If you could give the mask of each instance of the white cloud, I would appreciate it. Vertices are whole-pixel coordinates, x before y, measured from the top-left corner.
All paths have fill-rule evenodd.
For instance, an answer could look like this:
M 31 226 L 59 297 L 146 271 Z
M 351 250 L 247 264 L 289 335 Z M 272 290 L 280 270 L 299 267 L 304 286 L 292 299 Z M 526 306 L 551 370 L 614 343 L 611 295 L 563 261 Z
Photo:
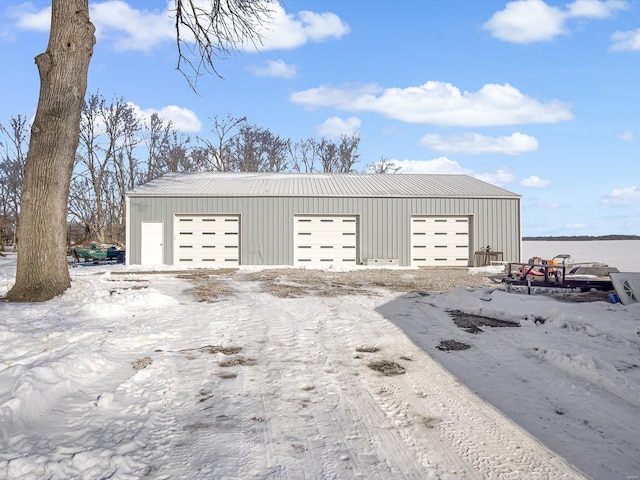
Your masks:
M 341 88 L 336 88 L 326 85 L 292 93 L 289 98 L 293 103 L 305 105 L 307 108 L 324 107 L 336 107 L 345 110 L 355 110 L 359 99 L 364 98 L 375 98 L 376 94 L 386 91 L 381 87 L 374 84 L 365 84 L 363 85 L 347 85 Z
M 547 179 L 541 179 L 540 177 L 533 175 L 525 178 L 520 181 L 520 184 L 525 187 L 538 188 L 543 188 L 549 186 L 551 183 L 551 181 Z
M 175 42 L 175 2 L 171 0 L 164 1 L 164 6 L 154 9 L 139 9 L 134 7 L 135 3 L 122 0 L 90 1 L 90 17 L 96 28 L 96 35 L 99 40 L 105 40 L 113 44 L 117 50 L 129 50 L 148 51 L 165 42 Z M 330 12 L 318 13 L 310 11 L 301 11 L 296 14 L 288 14 L 279 3 L 265 0 L 272 11 L 272 17 L 257 29 L 262 36 L 262 42 L 257 42 L 260 50 L 293 49 L 310 42 L 320 42 L 332 39 L 338 39 L 350 32 L 350 27 L 335 14 Z M 48 31 L 50 26 L 51 7 L 39 10 L 29 3 L 25 3 L 11 12 L 17 27 L 24 30 Z M 256 52 L 256 46 L 248 42 L 238 48 L 247 51 Z M 206 9 L 210 1 L 196 0 L 196 5 Z M 188 38 L 187 31 L 184 38 Z
M 108 0 L 100 2 L 92 2 L 90 6 L 90 18 L 96 28 L 96 36 L 98 40 L 106 40 L 113 43 L 118 50 L 133 50 L 148 51 L 162 42 L 170 40 L 175 41 L 175 28 L 174 21 L 170 18 L 168 8 L 171 2 L 167 2 L 167 9 L 141 10 L 132 7 L 126 2 L 122 0 Z M 27 3 L 12 12 L 18 28 L 25 30 L 31 30 L 48 32 L 50 27 L 51 8 L 48 7 L 38 11 L 31 4 Z
M 518 0 L 507 3 L 504 9 L 495 13 L 483 26 L 494 37 L 509 42 L 525 44 L 539 42 L 550 41 L 560 35 L 568 34 L 567 20 L 575 18 L 600 19 L 609 18 L 617 12 L 630 8 L 629 2 L 625 0 L 579 0 L 566 4 L 565 10 L 550 5 L 542 0 Z
M 467 175 L 497 186 L 503 186 L 516 181 L 516 176 L 510 172 L 505 168 L 499 169 L 495 172 L 477 173 L 470 169 L 462 167 L 458 162 L 449 159 L 445 157 L 438 157 L 440 158 L 429 160 L 392 160 L 394 166 L 400 167 L 400 172 L 406 174 L 460 174 Z
M 27 2 L 9 10 L 9 16 L 10 16 L 16 19 L 16 25 L 19 29 L 43 32 L 48 32 L 50 27 L 51 13 L 51 7 L 47 7 L 41 10 L 37 10 L 33 4 Z
M 401 168 L 401 173 L 422 174 L 461 174 L 473 176 L 473 172 L 472 170 L 461 167 L 459 163 L 451 160 L 445 157 L 441 157 L 433 160 L 393 160 L 394 165 Z
M 612 39 L 613 43 L 611 49 L 615 51 L 636 51 L 640 50 L 640 28 L 635 30 L 622 32 L 616 32 L 612 35 Z
M 126 2 L 122 0 L 110 0 L 102 2 L 94 2 L 91 7 L 91 18 L 96 28 L 96 35 L 99 40 L 104 39 L 112 42 L 117 50 L 131 50 L 148 51 L 165 41 L 175 41 L 175 23 L 170 17 L 167 10 L 139 10 L 132 7 Z
M 143 109 L 137 105 L 130 102 L 128 104 L 132 107 L 137 115 L 148 123 L 149 123 L 151 116 L 155 113 L 162 119 L 166 121 L 171 121 L 174 127 L 178 130 L 185 133 L 192 132 L 198 132 L 202 130 L 202 125 L 196 114 L 192 110 L 174 105 L 165 106 L 160 109 L 149 108 Z
M 387 117 L 407 122 L 445 126 L 463 126 L 468 127 L 491 126 L 537 123 L 553 123 L 573 119 L 569 105 L 556 99 L 545 103 L 523 94 L 516 88 L 508 84 L 485 84 L 477 92 L 462 91 L 450 83 L 430 81 L 417 87 L 397 88 L 383 88 L 376 85 L 350 86 L 339 88 L 326 85 L 290 94 L 290 102 L 310 107 L 333 107 L 347 111 L 367 111 L 379 113 Z
M 576 17 L 600 19 L 612 17 L 617 11 L 628 9 L 630 7 L 628 1 L 624 0 L 608 0 L 604 1 L 598 0 L 575 0 L 575 1 L 567 5 L 567 18 Z
M 261 27 L 260 31 L 262 39 L 258 49 L 262 51 L 281 49 L 292 49 L 297 48 L 309 42 L 320 42 L 332 39 L 339 39 L 350 32 L 350 27 L 335 14 L 330 12 L 318 13 L 310 11 L 301 11 L 296 14 L 288 14 L 279 3 L 272 3 L 272 16 L 269 22 Z M 248 51 L 255 51 L 255 46 L 247 44 L 244 49 Z
M 638 137 L 631 131 L 632 130 L 626 129 L 623 133 L 619 135 L 619 138 L 624 141 L 633 142 L 638 141 Z
M 339 138 L 342 134 L 350 135 L 356 133 L 360 128 L 362 123 L 360 119 L 356 117 L 350 117 L 346 119 L 343 119 L 339 117 L 331 117 L 317 127 L 316 131 L 318 135 L 330 138 Z
M 491 137 L 485 136 L 475 133 L 467 133 L 460 135 L 453 135 L 445 136 L 433 134 L 427 134 L 420 141 L 421 144 L 438 151 L 474 154 L 483 154 L 490 153 L 495 154 L 516 155 L 537 150 L 539 145 L 537 139 L 519 132 L 515 132 L 511 136 L 505 137 Z
M 267 60 L 266 65 L 261 67 L 248 67 L 247 69 L 256 76 L 261 77 L 292 78 L 296 75 L 297 71 L 296 66 L 287 64 L 282 60 Z
M 604 203 L 607 204 L 617 205 L 636 204 L 640 203 L 640 190 L 635 186 L 626 187 L 617 189 L 613 189 L 609 195 L 601 201 Z
M 492 173 L 483 173 L 475 174 L 474 177 L 481 180 L 494 185 L 501 186 L 514 183 L 517 181 L 517 177 L 506 168 L 504 168 Z
M 501 40 L 517 43 L 530 43 L 551 40 L 557 36 L 568 33 L 564 24 L 566 16 L 560 9 L 547 5 L 543 0 L 519 0 L 506 4 L 504 10 L 497 12 L 484 24 L 484 28 L 491 32 L 492 36 Z

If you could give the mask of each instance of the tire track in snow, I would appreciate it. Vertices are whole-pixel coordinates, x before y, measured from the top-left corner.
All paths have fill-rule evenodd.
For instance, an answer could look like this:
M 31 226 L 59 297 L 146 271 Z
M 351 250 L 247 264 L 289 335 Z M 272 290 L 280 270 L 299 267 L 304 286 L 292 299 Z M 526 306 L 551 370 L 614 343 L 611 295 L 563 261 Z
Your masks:
M 340 388 L 335 388 L 325 396 L 330 402 L 331 415 L 327 418 L 321 418 L 320 425 L 336 425 L 347 449 L 340 456 L 352 463 L 352 469 L 362 475 L 376 474 L 381 476 L 386 475 L 390 478 L 424 478 L 424 465 L 416 461 L 415 457 L 410 454 L 392 429 L 384 428 L 385 417 L 368 391 L 363 389 L 354 366 L 353 355 L 354 351 L 348 341 L 348 336 L 342 335 L 343 327 L 336 328 L 335 321 L 337 310 L 335 306 L 329 308 L 328 313 L 322 320 L 321 327 L 311 334 L 309 328 L 304 343 L 316 342 L 322 349 L 336 354 L 337 358 L 328 361 L 324 372 L 333 374 L 335 378 L 334 383 Z M 374 470 L 370 469 L 372 463 L 378 464 Z M 328 299 L 321 304 L 331 303 Z
M 269 357 L 269 369 L 265 372 L 263 388 L 265 424 L 265 454 L 270 465 L 277 463 L 279 467 L 272 478 L 288 478 L 292 470 L 295 479 L 303 471 L 306 478 L 342 478 L 346 475 L 365 478 L 437 478 L 443 475 L 441 465 L 430 461 L 428 455 L 418 455 L 401 437 L 371 394 L 360 382 L 357 363 L 353 357 L 355 351 L 350 339 L 359 337 L 349 330 L 356 324 L 352 319 L 337 321 L 340 302 L 328 311 L 324 311 L 329 299 L 279 300 L 277 312 L 268 312 L 261 308 L 260 296 L 269 294 L 253 292 L 254 306 L 260 312 L 253 321 L 248 320 L 247 328 L 260 336 L 265 335 L 265 350 L 277 355 Z M 465 469 L 465 462 L 451 456 L 446 471 L 453 472 L 448 478 L 462 478 L 457 474 Z M 307 390 L 296 399 L 283 398 L 287 393 Z M 234 288 L 241 290 L 254 289 L 251 283 L 235 284 Z M 296 410 L 292 403 L 304 399 L 305 403 Z M 273 306 L 274 298 L 267 296 L 264 304 Z M 321 471 L 314 471 L 319 462 L 323 465 Z
M 445 370 L 425 352 L 413 344 L 399 328 L 382 319 L 382 325 L 377 322 L 368 324 L 369 329 L 379 329 L 381 336 L 387 335 L 395 340 L 395 345 L 389 345 L 389 349 L 396 349 L 395 358 L 408 355 L 414 360 L 406 365 L 408 374 L 395 377 L 386 377 L 384 381 L 373 378 L 371 385 L 372 390 L 378 389 L 381 393 L 378 398 L 391 414 L 405 418 L 413 418 L 417 415 L 438 419 L 437 428 L 444 443 L 472 466 L 474 471 L 481 473 L 482 478 L 521 478 L 526 471 L 526 478 L 586 478 L 581 473 L 541 444 L 491 406 L 486 404 Z M 382 351 L 387 357 L 391 353 Z
M 382 348 L 379 352 L 354 355 L 360 382 L 359 388 L 349 394 L 361 400 L 365 398 L 367 402 L 353 402 L 357 405 L 365 405 L 365 413 L 376 416 L 380 430 L 368 432 L 374 437 L 379 436 L 380 447 L 386 451 L 397 465 L 404 478 L 481 478 L 464 459 L 450 452 L 450 449 L 429 426 L 425 424 L 425 418 L 421 415 L 410 412 L 403 403 L 402 398 L 411 394 L 394 390 L 393 381 L 406 376 L 389 377 L 373 372 L 366 364 L 375 359 L 398 361 L 403 357 L 408 358 L 414 356 L 395 345 L 398 334 L 396 327 L 385 321 L 380 322 L 369 297 L 351 297 L 348 304 L 341 302 L 333 308 L 340 310 L 341 315 L 334 316 L 334 324 L 330 327 L 342 331 L 345 337 L 352 343 L 349 350 L 354 353 L 357 345 L 364 343 L 371 345 L 371 338 L 376 339 L 375 346 Z M 402 362 L 406 366 L 412 367 L 413 363 Z M 380 436 L 380 431 L 387 433 Z
M 200 316 L 184 319 L 181 338 L 173 340 L 173 348 L 160 354 L 161 361 L 169 372 L 166 376 L 158 375 L 158 381 L 165 382 L 164 378 L 171 380 L 163 389 L 166 394 L 163 416 L 158 416 L 154 429 L 158 451 L 166 457 L 159 459 L 159 467 L 150 473 L 151 478 L 166 479 L 183 478 L 186 472 L 196 472 L 194 478 L 238 478 L 239 472 L 251 472 L 243 478 L 253 478 L 257 475 L 252 471 L 250 450 L 252 431 L 247 420 L 247 413 L 255 410 L 251 398 L 260 398 L 252 391 L 243 392 L 242 378 L 244 366 L 221 368 L 220 363 L 236 357 L 219 353 L 210 353 L 206 347 L 213 345 L 241 346 L 242 335 L 238 331 L 239 322 L 229 322 L 227 316 L 228 304 L 221 303 L 203 304 Z M 223 374 L 232 370 L 239 378 L 225 378 Z M 164 439 L 163 429 L 170 431 L 169 446 Z M 233 315 L 238 314 L 237 309 L 233 309 Z M 215 450 L 210 449 L 214 440 Z
M 259 363 L 251 369 L 251 377 L 247 376 L 245 383 L 258 383 L 260 389 L 263 444 L 264 469 L 270 478 L 284 479 L 289 478 L 333 478 L 321 465 L 326 465 L 325 459 L 317 460 L 326 454 L 327 446 L 316 420 L 318 383 L 314 371 L 325 363 L 325 355 L 312 345 L 301 342 L 300 337 L 306 326 L 300 323 L 298 317 L 283 309 L 273 310 L 273 299 L 269 294 L 259 291 L 260 284 L 253 282 L 234 282 L 233 287 L 237 290 L 251 293 L 253 305 L 247 315 L 241 319 L 248 336 L 257 337 Z

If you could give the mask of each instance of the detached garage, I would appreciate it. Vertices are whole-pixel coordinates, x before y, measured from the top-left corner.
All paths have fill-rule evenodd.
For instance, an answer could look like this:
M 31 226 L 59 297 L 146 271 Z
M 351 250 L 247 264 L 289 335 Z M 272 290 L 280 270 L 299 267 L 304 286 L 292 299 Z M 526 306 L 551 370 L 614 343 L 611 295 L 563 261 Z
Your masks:
M 188 265 L 213 268 L 243 265 L 283 265 L 304 266 L 356 265 L 447 266 L 473 266 L 474 252 L 487 248 L 503 252 L 504 261 L 520 261 L 521 196 L 465 175 L 369 174 L 200 173 L 185 174 L 169 174 L 139 187 L 127 194 L 127 262 L 133 264 Z

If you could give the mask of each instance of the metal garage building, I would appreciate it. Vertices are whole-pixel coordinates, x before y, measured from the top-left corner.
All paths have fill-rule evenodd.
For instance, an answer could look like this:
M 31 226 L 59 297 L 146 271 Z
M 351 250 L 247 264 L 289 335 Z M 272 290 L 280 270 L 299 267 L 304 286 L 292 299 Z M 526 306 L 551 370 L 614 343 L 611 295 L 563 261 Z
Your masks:
M 504 260 L 519 261 L 521 249 L 521 196 L 465 175 L 380 174 L 192 173 L 188 174 L 170 174 L 141 186 L 127 194 L 127 263 L 135 264 L 196 265 L 206 267 L 249 265 L 327 266 L 331 265 L 384 264 L 407 266 L 473 266 L 474 252 L 490 246 L 492 250 L 503 252 Z

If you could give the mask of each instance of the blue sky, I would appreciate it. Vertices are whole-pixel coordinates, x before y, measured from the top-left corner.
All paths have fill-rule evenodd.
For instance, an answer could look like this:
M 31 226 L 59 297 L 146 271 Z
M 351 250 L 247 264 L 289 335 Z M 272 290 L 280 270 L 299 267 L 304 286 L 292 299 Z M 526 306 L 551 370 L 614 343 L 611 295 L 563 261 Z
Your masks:
M 573 235 L 640 234 L 640 0 L 515 1 L 467 0 L 292 0 L 273 6 L 273 20 L 259 51 L 248 47 L 216 65 L 224 80 L 212 75 L 200 78 L 196 96 L 176 68 L 177 57 L 170 9 L 174 1 L 90 0 L 92 20 L 97 26 L 97 41 L 90 67 L 88 92 L 120 97 L 136 105 L 146 115 L 157 112 L 187 133 L 207 137 L 214 115 L 247 116 L 250 121 L 294 140 L 356 132 L 361 134 L 359 171 L 382 156 L 396 161 L 403 173 L 465 173 L 523 195 L 523 235 Z M 2 60 L 0 121 L 35 113 L 39 84 L 33 58 L 47 47 L 50 1 L 3 0 L 0 6 L 0 53 Z

